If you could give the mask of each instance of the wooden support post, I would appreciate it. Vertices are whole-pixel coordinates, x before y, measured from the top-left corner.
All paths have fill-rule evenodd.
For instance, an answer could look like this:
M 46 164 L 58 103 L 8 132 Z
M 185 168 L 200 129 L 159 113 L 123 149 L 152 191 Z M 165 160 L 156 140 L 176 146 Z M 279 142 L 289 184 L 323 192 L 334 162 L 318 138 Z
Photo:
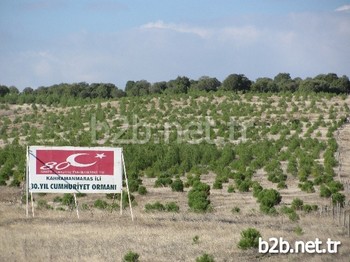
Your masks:
M 350 238 L 350 213 L 349 211 L 348 220 L 348 235 Z
M 343 225 L 346 229 L 346 210 L 344 209 L 343 216 L 343 221 L 344 219 L 343 224 Z
M 34 201 L 32 192 L 30 193 L 31 197 L 31 201 L 32 213 L 32 217 L 34 217 L 35 216 L 34 211 Z
M 125 164 L 123 152 L 122 155 L 123 172 L 124 171 L 126 185 L 128 197 L 129 202 L 129 206 L 131 215 L 132 221 L 134 221 L 134 218 L 133 213 L 131 200 L 129 187 L 128 183 L 128 179 L 127 177 Z
M 75 193 L 72 195 L 74 195 L 74 199 L 75 203 L 76 211 L 78 219 L 80 219 L 78 206 L 77 202 L 77 198 Z

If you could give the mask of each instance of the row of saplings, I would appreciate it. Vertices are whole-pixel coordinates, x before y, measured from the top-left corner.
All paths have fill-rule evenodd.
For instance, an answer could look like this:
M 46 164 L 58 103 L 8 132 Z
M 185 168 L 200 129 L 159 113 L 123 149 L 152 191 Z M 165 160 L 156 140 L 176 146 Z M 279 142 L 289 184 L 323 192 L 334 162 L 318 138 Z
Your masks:
M 171 187 L 172 191 L 179 192 L 183 192 L 185 187 L 192 187 L 188 193 L 188 204 L 191 210 L 195 212 L 205 212 L 213 210 L 210 204 L 210 186 L 200 181 L 200 175 L 188 175 L 185 183 L 178 177 L 173 180 L 169 174 L 161 174 L 155 182 L 155 187 Z M 281 195 L 276 189 L 263 189 L 259 183 L 250 181 L 248 187 L 252 188 L 253 194 L 260 206 L 260 211 L 266 214 L 275 215 L 278 213 L 275 206 L 281 202 Z M 294 199 L 292 203 L 291 207 L 284 206 L 280 209 L 281 213 L 287 215 L 292 222 L 300 219 L 295 210 L 303 210 L 308 213 L 318 209 L 317 205 L 304 205 L 302 201 L 298 199 Z M 110 203 L 102 199 L 95 200 L 92 207 L 103 210 L 109 210 L 111 211 L 120 209 L 119 205 L 121 194 L 106 194 L 107 199 L 111 199 Z M 336 191 L 341 190 L 342 184 L 334 181 L 328 187 L 321 185 L 321 196 L 326 197 L 333 193 L 333 203 L 344 203 L 344 196 Z M 145 204 L 145 212 L 158 211 L 179 212 L 180 208 L 175 202 L 170 202 L 163 204 L 159 202 Z M 136 175 L 132 175 L 129 180 L 129 188 L 132 193 L 137 192 L 141 195 L 147 194 L 147 189 L 142 184 L 142 180 Z M 72 208 L 74 207 L 74 198 L 72 194 L 64 194 L 64 197 L 56 196 L 53 201 Z M 45 200 L 39 199 L 37 203 L 39 208 L 54 209 Z M 129 200 L 127 194 L 123 194 L 122 205 L 127 208 Z M 80 207 L 84 210 L 90 210 L 91 206 L 84 202 Z M 134 195 L 130 195 L 133 204 L 136 204 Z M 58 206 L 57 210 L 65 210 L 62 206 Z M 78 193 L 77 197 L 83 197 L 85 194 Z

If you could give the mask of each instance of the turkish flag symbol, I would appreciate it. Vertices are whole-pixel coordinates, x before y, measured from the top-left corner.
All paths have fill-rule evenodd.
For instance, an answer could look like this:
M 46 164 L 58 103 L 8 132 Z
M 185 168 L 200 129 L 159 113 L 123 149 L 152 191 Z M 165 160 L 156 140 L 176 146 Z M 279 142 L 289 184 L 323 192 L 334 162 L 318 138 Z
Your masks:
M 92 150 L 36 150 L 36 174 L 58 174 L 81 175 L 113 175 L 114 165 L 114 151 Z

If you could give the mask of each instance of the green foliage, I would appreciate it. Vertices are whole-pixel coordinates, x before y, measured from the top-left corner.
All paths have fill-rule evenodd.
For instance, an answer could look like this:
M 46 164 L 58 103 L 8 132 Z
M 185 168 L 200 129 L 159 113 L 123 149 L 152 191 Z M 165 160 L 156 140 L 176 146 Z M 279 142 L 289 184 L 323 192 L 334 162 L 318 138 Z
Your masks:
M 302 200 L 298 198 L 294 198 L 291 204 L 291 208 L 294 210 L 300 210 L 302 209 L 304 204 Z
M 138 191 L 139 194 L 142 195 L 146 195 L 148 191 L 147 190 L 145 186 L 139 186 Z
M 258 182 L 254 182 L 252 188 L 253 186 L 253 196 L 257 198 L 258 198 L 259 193 L 263 190 L 263 188 Z
M 338 202 L 343 208 L 345 201 L 345 195 L 341 193 L 337 192 L 337 193 L 332 194 L 332 200 L 333 204 L 337 204 Z
M 71 207 L 73 206 L 75 202 L 74 203 L 74 198 L 73 194 L 67 193 L 65 193 L 62 199 L 62 204 L 67 206 Z
M 234 214 L 236 213 L 240 213 L 240 208 L 236 206 L 237 207 L 232 208 L 231 212 Z
M 320 188 L 320 196 L 323 197 L 329 198 L 332 194 L 331 190 L 325 185 L 321 185 Z
M 259 237 L 261 237 L 261 235 L 259 231 L 253 228 L 247 228 L 241 232 L 241 238 L 238 244 L 238 247 L 241 249 L 246 250 L 252 248 L 257 248 L 259 243 Z
M 333 181 L 335 180 L 328 182 L 327 185 L 328 186 L 330 191 L 332 192 L 330 193 L 337 193 L 339 191 L 344 190 L 344 187 L 342 183 L 338 181 Z
M 187 186 L 193 186 L 196 182 L 200 182 L 200 175 L 196 175 L 191 174 L 187 175 L 187 181 L 185 185 L 185 186 L 189 187 Z
M 313 209 L 311 205 L 307 204 L 303 205 L 303 211 L 306 213 L 311 213 L 309 212 L 313 211 Z
M 106 209 L 108 207 L 108 203 L 106 201 L 99 199 L 97 199 L 94 203 L 94 207 L 102 210 Z
M 123 262 L 139 262 L 139 257 L 140 257 L 138 253 L 132 251 L 128 251 L 124 256 L 123 258 Z
M 159 202 L 158 201 L 152 204 L 149 203 L 145 205 L 145 210 L 146 212 L 155 211 L 165 211 L 165 206 Z
M 128 184 L 130 192 L 137 192 L 139 188 L 139 187 L 142 183 L 142 181 L 139 177 L 138 173 L 134 171 L 133 171 L 128 174 Z
M 314 193 L 315 191 L 313 184 L 313 182 L 311 181 L 306 181 L 303 183 L 301 183 L 298 185 L 301 190 L 308 193 Z
M 169 202 L 164 205 L 158 201 L 154 203 L 153 204 L 149 203 L 145 205 L 145 211 L 148 212 L 158 211 L 175 212 L 179 212 L 179 206 L 174 202 Z
M 215 261 L 213 256 L 206 253 L 205 253 L 201 256 L 196 258 L 196 262 L 215 262 Z
M 165 204 L 165 210 L 168 212 L 179 212 L 180 209 L 178 205 L 174 202 L 169 202 Z
M 258 195 L 258 201 L 260 204 L 260 210 L 265 213 L 274 213 L 274 211 L 273 207 L 281 202 L 282 197 L 281 197 L 279 192 L 274 189 L 263 189 Z
M 122 194 L 122 201 L 123 208 L 126 208 L 129 204 L 129 198 L 127 193 L 126 192 Z M 121 194 L 117 193 L 115 194 L 106 194 L 106 198 L 120 201 L 121 195 Z M 130 193 L 130 198 L 132 205 L 136 205 L 137 204 L 135 200 L 135 196 L 134 195 Z
M 291 221 L 295 222 L 299 220 L 300 219 L 299 215 L 295 212 L 291 212 L 293 213 L 289 213 L 288 216 Z
M 227 192 L 230 193 L 235 193 L 235 189 L 234 185 L 229 185 L 228 188 Z
M 238 189 L 241 192 L 248 192 L 250 188 L 251 184 L 251 181 L 249 180 L 245 180 L 243 181 L 239 184 Z
M 172 191 L 177 192 L 183 192 L 184 188 L 184 184 L 182 180 L 179 178 L 178 178 L 174 180 L 171 184 Z
M 204 183 L 200 182 L 196 182 L 195 184 L 194 182 L 193 188 L 189 191 L 188 196 L 188 204 L 191 209 L 192 210 L 196 212 L 204 212 L 208 210 L 210 205 L 209 194 L 210 196 L 210 186 Z
M 155 187 L 166 187 L 171 185 L 173 181 L 172 180 L 170 175 L 168 174 L 160 174 L 162 175 L 158 176 L 157 180 L 155 182 Z
M 213 189 L 221 189 L 223 188 L 222 181 L 219 177 L 216 177 L 216 178 L 213 184 Z

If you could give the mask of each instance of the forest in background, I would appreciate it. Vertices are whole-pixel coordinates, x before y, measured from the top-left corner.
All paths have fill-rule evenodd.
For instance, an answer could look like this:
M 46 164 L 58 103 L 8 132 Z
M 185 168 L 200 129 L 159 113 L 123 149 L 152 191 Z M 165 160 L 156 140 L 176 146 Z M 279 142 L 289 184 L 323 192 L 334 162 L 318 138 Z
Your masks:
M 242 74 L 230 74 L 221 82 L 215 77 L 202 76 L 197 80 L 193 80 L 185 76 L 179 76 L 173 80 L 151 83 L 146 80 L 132 81 L 127 81 L 124 91 L 111 83 L 93 83 L 89 84 L 85 82 L 75 83 L 70 84 L 66 83 L 56 84 L 48 87 L 42 86 L 35 89 L 26 86 L 21 93 L 15 86 L 0 85 L 0 103 L 19 104 L 30 104 L 34 103 L 50 105 L 54 104 L 67 105 L 77 105 L 83 101 L 90 101 L 96 99 L 105 99 L 138 96 L 143 96 L 151 94 L 182 94 L 191 93 L 199 91 L 209 92 L 226 91 L 234 91 L 263 93 L 270 92 L 274 93 L 281 92 L 322 92 L 340 94 L 350 94 L 350 82 L 348 77 L 344 75 L 340 77 L 335 73 L 320 74 L 313 78 L 296 78 L 292 79 L 289 73 L 279 73 L 273 78 L 262 77 L 252 81 Z

